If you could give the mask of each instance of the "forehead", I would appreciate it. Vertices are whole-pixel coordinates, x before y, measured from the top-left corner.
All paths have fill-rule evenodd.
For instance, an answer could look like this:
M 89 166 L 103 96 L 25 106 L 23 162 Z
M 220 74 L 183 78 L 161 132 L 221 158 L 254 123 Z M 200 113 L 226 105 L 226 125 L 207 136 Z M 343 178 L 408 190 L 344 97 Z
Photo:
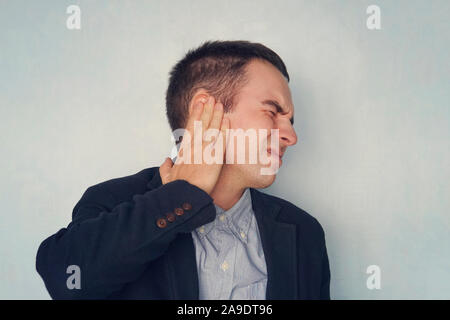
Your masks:
M 290 110 L 293 108 L 291 93 L 286 79 L 278 69 L 270 63 L 259 59 L 253 59 L 246 67 L 246 75 L 248 80 L 245 85 L 241 89 L 241 94 L 258 99 L 261 101 L 269 99 L 276 100 L 286 108 Z

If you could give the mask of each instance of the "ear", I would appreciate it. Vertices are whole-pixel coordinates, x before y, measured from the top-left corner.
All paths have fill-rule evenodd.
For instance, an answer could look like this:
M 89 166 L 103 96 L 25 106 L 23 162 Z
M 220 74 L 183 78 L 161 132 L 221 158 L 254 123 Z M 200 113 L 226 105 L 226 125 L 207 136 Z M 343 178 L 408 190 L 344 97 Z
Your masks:
M 189 114 L 190 114 L 194 105 L 199 102 L 206 103 L 210 95 L 205 89 L 201 88 L 195 92 L 195 93 L 189 104 Z

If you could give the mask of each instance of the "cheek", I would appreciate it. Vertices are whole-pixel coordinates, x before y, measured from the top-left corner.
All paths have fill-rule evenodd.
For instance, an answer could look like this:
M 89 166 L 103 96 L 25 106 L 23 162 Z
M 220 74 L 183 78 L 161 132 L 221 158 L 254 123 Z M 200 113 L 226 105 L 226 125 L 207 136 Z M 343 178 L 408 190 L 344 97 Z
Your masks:
M 250 128 L 257 129 L 266 129 L 271 130 L 269 129 L 275 128 L 275 124 L 271 117 L 263 113 L 260 114 L 240 115 L 235 114 L 235 115 L 230 114 L 229 119 L 231 128 L 236 129 L 240 128 L 245 130 Z
M 246 129 L 248 126 L 248 121 L 246 121 L 245 116 L 244 118 L 241 114 L 240 116 L 235 114 L 236 115 L 232 115 L 229 117 L 230 123 L 230 128 L 235 129 Z

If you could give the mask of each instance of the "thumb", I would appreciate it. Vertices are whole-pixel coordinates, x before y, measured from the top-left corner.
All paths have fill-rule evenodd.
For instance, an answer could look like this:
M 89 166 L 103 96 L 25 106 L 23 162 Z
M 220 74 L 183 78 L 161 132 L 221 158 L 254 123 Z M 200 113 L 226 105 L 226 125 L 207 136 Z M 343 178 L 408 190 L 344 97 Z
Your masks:
M 172 168 L 173 164 L 172 160 L 168 157 L 167 156 L 164 162 L 163 162 L 159 168 L 159 171 L 161 178 L 163 184 L 167 183 L 168 177 L 170 174 L 170 169 Z

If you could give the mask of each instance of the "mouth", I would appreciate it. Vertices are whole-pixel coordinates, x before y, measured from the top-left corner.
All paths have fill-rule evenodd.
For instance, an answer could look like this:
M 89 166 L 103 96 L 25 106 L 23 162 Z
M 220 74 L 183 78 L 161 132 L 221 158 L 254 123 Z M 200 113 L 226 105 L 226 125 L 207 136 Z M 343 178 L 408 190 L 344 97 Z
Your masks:
M 276 150 L 272 149 L 268 149 L 268 153 L 272 156 L 274 157 L 278 157 L 279 162 L 279 166 L 283 165 L 282 164 L 282 154 L 280 157 L 280 155 Z

